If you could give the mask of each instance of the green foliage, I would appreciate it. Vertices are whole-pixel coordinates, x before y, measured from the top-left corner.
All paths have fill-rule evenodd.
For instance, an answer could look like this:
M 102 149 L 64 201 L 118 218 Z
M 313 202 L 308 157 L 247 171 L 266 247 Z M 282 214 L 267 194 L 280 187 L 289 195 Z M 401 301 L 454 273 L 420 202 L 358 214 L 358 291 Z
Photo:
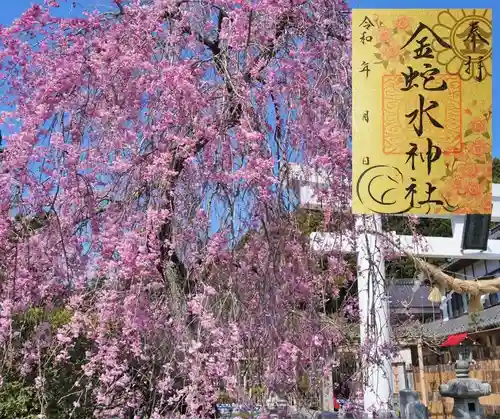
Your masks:
M 230 396 L 227 392 L 223 391 L 219 393 L 217 400 L 217 404 L 229 404 L 236 403 L 236 400 Z
M 35 418 L 34 403 L 36 400 L 36 393 L 34 387 L 20 377 L 16 377 L 9 374 L 4 378 L 4 382 L 0 389 L 0 418 Z
M 298 225 L 299 229 L 301 233 L 307 236 L 311 234 L 312 232 L 321 231 L 324 222 L 324 218 L 322 212 L 320 211 L 304 209 L 299 209 L 294 213 L 294 218 Z
M 75 408 L 74 404 L 79 398 L 81 389 L 75 388 L 74 384 L 81 372 L 81 368 L 86 361 L 85 353 L 90 347 L 89 341 L 79 338 L 75 342 L 68 354 L 70 358 L 65 362 L 55 362 L 54 358 L 56 354 L 50 350 L 42 354 L 43 375 L 45 382 L 43 391 L 46 417 L 53 419 L 61 419 L 69 417 L 69 412 L 73 411 L 72 417 L 80 419 L 92 417 L 93 406 L 87 405 L 84 398 L 80 399 L 81 407 Z M 20 365 L 21 359 L 12 359 L 10 365 L 4 365 L 2 372 L 3 384 L 0 388 L 0 418 L 32 419 L 37 418 L 41 411 L 41 406 L 35 383 L 36 373 L 31 373 L 24 376 L 20 374 Z M 14 320 L 14 329 L 21 332 L 17 339 L 13 339 L 12 344 L 20 348 L 26 340 L 30 338 L 37 327 L 43 323 L 48 323 L 52 331 L 56 332 L 61 326 L 68 324 L 71 319 L 71 312 L 61 306 L 49 310 L 39 307 L 34 307 L 17 316 Z
M 260 397 L 264 395 L 265 395 L 266 391 L 267 391 L 265 387 L 263 386 L 255 386 L 251 388 L 252 392 L 252 396 L 256 397 Z
M 71 312 L 64 308 L 56 308 L 52 310 L 48 311 L 42 308 L 38 307 L 34 307 L 27 310 L 23 315 L 19 316 L 17 320 L 25 325 L 32 328 L 38 325 L 43 322 L 48 322 L 51 326 L 53 330 L 56 330 L 62 326 L 69 323 L 71 319 Z
M 309 378 L 307 374 L 303 374 L 299 377 L 298 381 L 297 386 L 300 392 L 305 393 L 306 393 L 309 391 L 310 387 L 310 382 Z
M 25 238 L 31 236 L 33 233 L 35 231 L 46 226 L 50 219 L 52 213 L 44 213 L 31 217 L 27 217 L 20 215 L 15 215 L 15 226 L 11 235 L 13 240 L 15 240 L 18 238 Z
M 233 412 L 232 417 L 237 418 L 245 419 L 249 419 L 254 417 L 255 416 L 250 413 L 244 412 L 240 412 L 238 413 L 234 413 Z
M 424 218 L 421 218 L 415 229 L 417 233 L 427 236 L 452 237 L 451 221 L 446 219 Z M 383 227 L 385 231 L 394 231 L 398 234 L 407 235 L 411 235 L 412 233 L 407 217 L 397 216 L 383 216 Z
M 48 320 L 54 329 L 60 328 L 60 327 L 69 323 L 71 319 L 71 314 L 68 309 L 61 308 L 63 309 L 58 309 L 51 312 L 50 313 Z
M 235 246 L 234 250 L 237 252 L 242 250 L 248 242 L 254 233 L 252 231 L 248 231 L 238 242 Z
M 492 165 L 492 179 L 493 183 L 500 183 L 500 158 L 493 158 Z

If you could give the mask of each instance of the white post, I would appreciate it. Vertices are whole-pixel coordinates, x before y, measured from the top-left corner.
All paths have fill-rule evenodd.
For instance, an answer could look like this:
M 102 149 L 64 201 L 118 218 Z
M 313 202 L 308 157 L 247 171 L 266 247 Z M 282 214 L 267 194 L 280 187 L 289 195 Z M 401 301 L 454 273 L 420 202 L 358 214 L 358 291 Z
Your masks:
M 406 365 L 404 362 L 400 362 L 396 364 L 397 368 L 398 386 L 399 391 L 400 390 L 404 390 L 408 388 L 408 386 L 406 382 Z
M 444 321 L 448 321 L 449 319 L 448 299 L 447 295 L 443 295 L 445 296 L 442 296 L 440 308 L 442 313 L 442 320 Z
M 391 359 L 380 350 L 389 346 L 391 340 L 389 310 L 388 297 L 386 292 L 385 275 L 385 266 L 380 235 L 371 232 L 382 232 L 382 224 L 380 215 L 372 216 L 360 216 L 357 220 L 359 230 L 358 241 L 358 265 L 357 276 L 359 301 L 361 345 L 369 351 L 363 362 L 363 369 L 365 373 L 363 380 L 365 384 L 364 389 L 364 404 L 365 412 L 376 411 L 374 412 L 390 411 L 392 407 L 393 389 L 393 375 Z M 375 360 L 371 359 L 374 355 Z
M 322 405 L 322 411 L 334 412 L 334 408 L 333 397 L 334 399 L 333 390 L 333 380 L 332 371 L 330 370 L 328 375 L 323 377 L 322 386 L 322 395 L 321 399 Z
M 425 374 L 423 358 L 422 340 L 420 339 L 418 342 L 417 350 L 418 352 L 418 357 L 419 369 L 420 381 L 421 385 L 420 387 L 421 391 L 422 403 L 426 406 L 428 405 L 427 392 L 427 386 L 425 380 Z

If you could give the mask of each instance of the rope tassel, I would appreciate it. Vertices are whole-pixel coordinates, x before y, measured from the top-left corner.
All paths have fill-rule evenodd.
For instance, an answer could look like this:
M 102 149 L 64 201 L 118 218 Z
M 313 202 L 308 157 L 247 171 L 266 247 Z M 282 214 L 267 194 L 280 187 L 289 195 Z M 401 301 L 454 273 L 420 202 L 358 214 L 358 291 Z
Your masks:
M 483 310 L 483 306 L 481 302 L 481 296 L 479 295 L 470 295 L 469 304 L 469 313 L 475 313 L 479 312 Z
M 442 298 L 445 294 L 445 289 L 439 286 L 434 286 L 431 291 L 429 295 L 428 300 L 435 303 L 441 303 L 442 299 Z

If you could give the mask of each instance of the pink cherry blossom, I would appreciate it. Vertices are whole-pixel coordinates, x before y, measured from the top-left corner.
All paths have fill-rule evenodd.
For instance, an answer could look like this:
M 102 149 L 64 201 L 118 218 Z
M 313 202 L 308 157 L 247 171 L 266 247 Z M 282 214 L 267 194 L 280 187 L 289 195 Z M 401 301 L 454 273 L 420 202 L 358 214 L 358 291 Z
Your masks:
M 327 187 L 318 190 L 326 208 L 349 202 L 350 66 L 350 23 L 342 0 L 294 1 L 287 0 L 109 1 L 110 13 L 91 12 L 82 17 L 62 18 L 52 10 L 59 2 L 52 0 L 32 7 L 0 34 L 2 130 L 6 145 L 1 155 L 0 226 L 0 342 L 23 374 L 40 373 L 52 362 L 76 364 L 74 349 L 83 345 L 84 362 L 75 367 L 75 385 L 66 402 L 76 410 L 87 402 L 96 417 L 169 417 L 179 412 L 192 417 L 208 417 L 221 389 L 238 398 L 245 394 L 242 376 L 246 374 L 247 389 L 259 385 L 287 394 L 295 392 L 298 378 L 306 371 L 312 384 L 318 382 L 334 348 L 344 341 L 343 329 L 325 314 L 326 295 L 338 295 L 338 277 L 350 279 L 351 271 L 340 255 L 330 255 L 327 269 L 320 268 L 306 238 L 294 221 L 295 199 L 287 181 L 289 164 L 297 161 L 326 173 Z M 13 321 L 31 307 L 62 311 L 68 318 L 56 325 L 41 323 L 30 336 L 14 339 Z M 324 228 L 340 225 L 341 214 L 329 212 Z M 48 382 L 39 374 L 36 391 L 43 392 Z

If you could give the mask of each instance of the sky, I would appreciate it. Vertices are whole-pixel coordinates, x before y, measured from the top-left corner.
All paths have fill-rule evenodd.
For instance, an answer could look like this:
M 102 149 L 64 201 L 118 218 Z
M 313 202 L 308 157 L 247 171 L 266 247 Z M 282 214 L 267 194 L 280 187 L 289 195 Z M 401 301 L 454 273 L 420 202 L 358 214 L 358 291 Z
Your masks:
M 493 8 L 493 14 L 494 38 L 493 45 L 499 45 L 500 31 L 495 30 L 500 24 L 500 0 L 476 0 L 472 2 L 469 0 L 408 0 L 404 1 L 400 0 L 349 0 L 351 7 L 356 8 L 433 8 L 437 7 L 442 8 L 471 8 L 471 4 L 478 8 Z M 103 10 L 110 8 L 111 1 L 107 0 L 83 0 L 75 1 L 67 0 L 61 7 L 58 14 L 65 16 L 76 16 L 81 14 L 84 9 L 89 8 L 97 8 Z M 2 0 L 2 10 L 0 14 L 0 25 L 8 25 L 15 19 L 28 7 L 34 3 L 41 3 L 43 0 Z M 500 118 L 493 117 L 493 155 L 500 158 L 500 140 L 497 133 L 500 133 Z M 494 115 L 499 108 L 500 96 L 498 79 L 493 76 L 493 111 Z M 498 68 L 499 50 L 496 48 L 493 49 L 493 69 Z M 497 3 L 499 6 L 495 7 Z
M 33 4 L 37 3 L 42 4 L 44 0 L 2 0 L 2 8 L 0 14 L 0 24 L 5 25 L 9 25 L 15 19 L 21 15 L 24 10 L 25 10 Z M 96 8 L 100 9 L 104 7 L 109 8 L 110 1 L 106 0 L 79 0 L 74 2 L 70 0 L 62 0 L 59 14 L 63 16 L 75 16 L 80 15 L 85 8 L 95 9 Z

